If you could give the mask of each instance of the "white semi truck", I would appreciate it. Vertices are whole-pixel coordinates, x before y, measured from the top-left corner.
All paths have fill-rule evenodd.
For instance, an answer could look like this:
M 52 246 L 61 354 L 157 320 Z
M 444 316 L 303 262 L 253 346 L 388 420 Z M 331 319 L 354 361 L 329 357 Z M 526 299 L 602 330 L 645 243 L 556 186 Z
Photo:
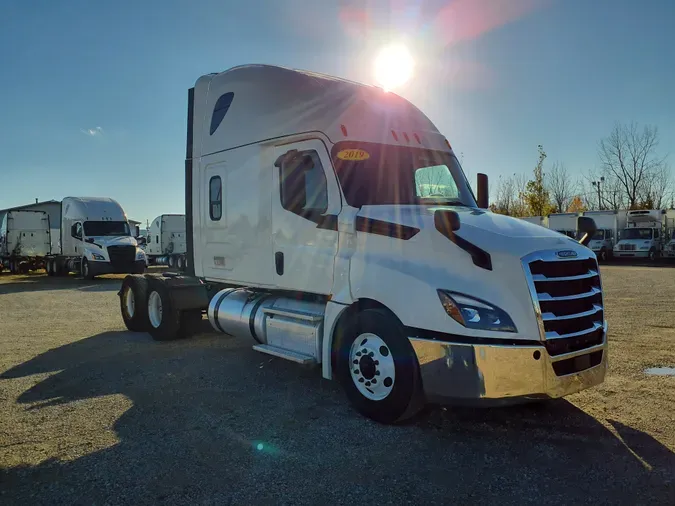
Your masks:
M 0 224 L 0 271 L 6 268 L 13 274 L 26 273 L 31 270 L 36 270 L 44 267 L 45 258 L 51 253 L 51 239 L 49 217 L 47 213 L 42 211 L 27 211 L 8 211 Z
M 130 331 L 146 331 L 162 342 L 191 334 L 204 311 L 215 331 L 252 339 L 256 351 L 303 364 L 319 364 L 324 378 L 338 380 L 358 412 L 385 424 L 412 416 L 426 402 L 512 402 L 559 397 L 602 383 L 606 373 L 607 346 L 602 287 L 596 258 L 591 250 L 566 236 L 516 219 L 487 212 L 487 175 L 478 175 L 478 200 L 469 186 L 451 145 L 426 116 L 405 99 L 380 89 L 318 74 L 269 66 L 251 65 L 201 77 L 189 92 L 185 174 L 187 253 L 186 275 L 168 274 L 125 277 L 119 293 L 122 318 Z M 594 231 L 592 219 L 578 218 L 586 242 Z
M 641 258 L 653 261 L 661 255 L 666 237 L 666 210 L 628 210 L 626 216 L 626 228 L 622 231 L 620 239 L 614 247 L 613 253 L 616 258 Z
M 593 250 L 599 260 L 604 262 L 610 259 L 613 255 L 614 247 L 618 240 L 620 234 L 626 226 L 626 211 L 610 210 L 612 211 L 585 211 L 582 215 L 592 218 L 596 225 L 597 229 L 595 234 L 589 243 L 589 247 Z
M 47 260 L 47 271 L 49 275 L 64 275 L 70 272 L 76 272 L 86 279 L 92 279 L 98 275 L 117 273 L 143 273 L 146 266 L 146 256 L 142 249 L 138 248 L 137 243 L 131 232 L 125 212 L 115 200 L 108 198 L 80 197 L 66 197 L 61 204 L 61 234 L 58 251 L 53 253 Z
M 548 217 L 544 216 L 530 216 L 528 217 L 522 217 L 521 219 L 530 223 L 538 225 L 543 227 L 548 228 Z
M 577 223 L 580 213 L 555 213 L 548 216 L 548 228 L 571 238 L 575 238 L 578 232 Z
M 186 240 L 185 215 L 179 214 L 164 214 L 159 216 L 151 223 L 146 240 L 145 250 L 149 264 L 160 265 L 167 265 L 172 268 L 177 267 L 180 271 L 185 268 Z

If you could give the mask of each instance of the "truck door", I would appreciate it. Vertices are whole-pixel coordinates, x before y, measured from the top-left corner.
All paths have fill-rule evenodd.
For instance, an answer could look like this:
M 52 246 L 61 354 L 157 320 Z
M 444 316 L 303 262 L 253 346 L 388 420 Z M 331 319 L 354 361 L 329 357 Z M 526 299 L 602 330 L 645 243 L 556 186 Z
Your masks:
M 276 148 L 273 183 L 272 204 L 273 257 L 269 260 L 274 263 L 275 283 L 277 288 L 322 294 L 330 294 L 333 282 L 333 268 L 338 245 L 337 216 L 341 209 L 341 198 L 338 184 L 325 144 L 319 140 L 309 140 Z

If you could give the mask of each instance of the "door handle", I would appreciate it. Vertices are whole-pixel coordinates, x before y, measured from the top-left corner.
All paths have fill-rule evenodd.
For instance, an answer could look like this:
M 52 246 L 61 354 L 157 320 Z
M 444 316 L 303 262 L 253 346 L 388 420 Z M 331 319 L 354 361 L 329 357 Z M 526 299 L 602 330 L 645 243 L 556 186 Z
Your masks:
M 283 275 L 284 271 L 284 256 L 283 252 L 275 252 L 275 262 L 276 272 L 279 276 Z

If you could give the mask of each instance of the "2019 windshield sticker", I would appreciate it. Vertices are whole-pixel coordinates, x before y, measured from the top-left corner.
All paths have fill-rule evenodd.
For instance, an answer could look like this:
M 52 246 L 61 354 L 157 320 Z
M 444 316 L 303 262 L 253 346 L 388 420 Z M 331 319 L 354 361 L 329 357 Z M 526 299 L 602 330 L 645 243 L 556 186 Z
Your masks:
M 369 153 L 364 150 L 360 149 L 346 149 L 338 152 L 337 154 L 337 158 L 342 160 L 353 161 L 361 161 L 369 159 L 370 157 Z

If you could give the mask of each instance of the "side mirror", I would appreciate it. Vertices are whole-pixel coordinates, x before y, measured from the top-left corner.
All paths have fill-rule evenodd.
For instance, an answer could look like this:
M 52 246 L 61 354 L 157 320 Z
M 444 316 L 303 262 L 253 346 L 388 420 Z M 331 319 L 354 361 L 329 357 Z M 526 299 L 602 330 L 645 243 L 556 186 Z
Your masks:
M 484 209 L 488 209 L 489 205 L 488 175 L 481 173 L 477 173 L 477 203 L 479 208 Z
M 583 216 L 578 218 L 577 223 L 578 234 L 577 241 L 583 245 L 587 246 L 595 233 L 597 229 L 595 222 L 592 218 Z
M 434 213 L 434 221 L 435 227 L 440 233 L 449 238 L 453 236 L 455 231 L 459 230 L 461 226 L 460 218 L 456 211 L 446 210 L 439 210 Z

